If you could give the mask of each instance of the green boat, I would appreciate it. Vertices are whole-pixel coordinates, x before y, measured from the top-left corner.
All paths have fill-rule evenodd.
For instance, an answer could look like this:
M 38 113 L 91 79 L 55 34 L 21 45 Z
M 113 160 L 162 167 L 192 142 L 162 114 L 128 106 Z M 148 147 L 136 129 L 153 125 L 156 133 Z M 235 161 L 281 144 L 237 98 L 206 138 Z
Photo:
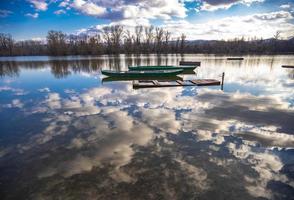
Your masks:
M 155 76 L 147 77 L 148 76 L 144 77 L 111 77 L 107 76 L 107 77 L 102 78 L 102 83 L 107 82 L 125 81 L 132 81 L 140 79 L 141 80 L 155 80 L 155 79 L 159 81 L 170 81 L 183 80 L 183 78 L 178 76 L 161 77 L 153 77 Z
M 144 70 L 138 71 L 119 71 L 105 70 L 101 70 L 101 73 L 104 75 L 111 77 L 132 77 L 136 78 L 147 77 L 166 77 L 175 76 L 183 72 L 183 69 L 179 69 L 175 70 L 153 70 L 155 71 L 150 70 L 142 71 Z
M 187 71 L 192 71 L 198 66 L 128 66 L 129 70 L 174 70 L 181 69 Z

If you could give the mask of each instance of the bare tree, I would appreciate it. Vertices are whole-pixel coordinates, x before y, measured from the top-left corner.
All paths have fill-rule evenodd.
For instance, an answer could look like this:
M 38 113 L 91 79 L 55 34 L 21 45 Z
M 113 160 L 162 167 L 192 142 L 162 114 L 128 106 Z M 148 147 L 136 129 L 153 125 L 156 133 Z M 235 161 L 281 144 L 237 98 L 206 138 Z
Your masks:
M 156 49 L 157 53 L 161 53 L 162 47 L 163 36 L 164 32 L 163 28 L 161 28 L 157 27 L 155 30 L 156 47 Z
M 172 34 L 168 31 L 164 31 L 164 37 L 163 35 L 165 42 L 165 52 L 168 53 L 169 49 L 169 42 L 171 35 Z
M 186 35 L 183 34 L 176 38 L 172 38 L 172 33 L 159 27 L 155 28 L 152 26 L 147 27 L 137 26 L 133 32 L 129 30 L 124 31 L 124 26 L 109 26 L 102 29 L 102 33 L 90 36 L 86 34 L 82 35 L 67 35 L 59 31 L 49 31 L 47 37 L 47 43 L 40 41 L 27 40 L 23 41 L 14 41 L 11 35 L 0 33 L 0 56 L 23 55 L 86 55 L 90 54 L 95 55 L 99 54 L 126 53 L 212 53 L 230 53 L 234 54 L 247 53 L 294 53 L 294 37 L 289 37 L 288 40 L 280 38 L 281 32 L 278 30 L 271 40 L 260 39 L 256 37 L 248 38 L 237 38 L 228 40 L 193 42 L 186 44 Z
M 112 43 L 111 38 L 111 34 L 110 27 L 106 26 L 107 27 L 104 27 L 102 31 L 103 31 L 103 37 L 105 43 L 106 41 L 106 53 L 111 53 L 111 47 Z
M 47 37 L 47 42 L 49 53 L 52 55 L 65 55 L 66 53 L 66 35 L 60 31 L 49 31 Z
M 154 35 L 154 26 L 148 26 L 150 27 L 145 27 L 145 45 L 146 43 L 145 50 L 148 52 L 146 53 L 150 53 L 151 49 L 152 51 L 151 45 L 153 41 Z
M 111 40 L 113 44 L 113 47 L 112 52 L 117 53 L 120 51 L 120 44 L 122 39 L 123 31 L 123 26 L 117 25 L 116 26 L 112 26 L 111 29 Z
M 3 51 L 3 54 L 6 54 L 11 56 L 12 54 L 12 53 L 14 42 L 11 35 L 9 34 L 5 34 L 1 33 L 0 36 L 0 47 L 1 55 Z
M 143 31 L 143 26 L 136 26 L 135 29 L 134 41 L 135 45 L 135 49 L 136 53 L 140 52 L 141 48 L 141 43 Z
M 101 36 L 100 34 L 97 34 L 95 35 L 91 37 L 90 37 L 89 41 L 89 45 L 90 53 L 93 55 L 101 54 L 102 53 L 101 44 L 102 43 Z
M 181 45 L 180 43 L 180 49 L 181 53 L 184 53 L 185 43 L 186 35 L 184 34 L 182 34 L 180 38 L 181 38 L 181 43 L 180 41 Z
M 124 36 L 124 45 L 125 49 L 124 47 L 126 53 L 132 53 L 133 49 L 133 42 L 132 44 L 133 40 L 133 36 L 130 31 L 131 30 L 126 30 Z
M 279 40 L 280 39 L 280 35 L 281 33 L 282 32 L 278 31 L 273 35 L 275 36 L 273 36 L 275 40 Z

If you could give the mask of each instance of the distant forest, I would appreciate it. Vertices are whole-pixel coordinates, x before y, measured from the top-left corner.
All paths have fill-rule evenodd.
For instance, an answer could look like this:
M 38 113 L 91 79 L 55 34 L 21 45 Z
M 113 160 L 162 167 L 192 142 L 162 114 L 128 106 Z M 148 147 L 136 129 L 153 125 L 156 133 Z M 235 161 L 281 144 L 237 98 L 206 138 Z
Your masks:
M 94 35 L 67 35 L 60 31 L 49 31 L 46 38 L 46 42 L 42 41 L 27 40 L 23 41 L 16 41 L 8 34 L 0 33 L 0 56 L 18 56 L 41 55 L 59 56 L 68 55 L 90 55 L 113 54 L 127 54 L 170 53 L 201 53 L 224 54 L 283 54 L 294 53 L 294 37 L 288 40 L 284 40 L 280 39 L 280 32 L 278 32 L 270 39 L 261 39 L 253 38 L 249 39 L 241 38 L 237 38 L 233 40 L 200 40 L 192 41 L 186 40 L 186 35 L 184 34 L 176 38 L 172 38 L 172 33 L 162 28 L 150 26 L 151 27 L 136 26 L 134 32 L 127 30 L 122 26 L 112 26 L 103 28 L 101 32 Z

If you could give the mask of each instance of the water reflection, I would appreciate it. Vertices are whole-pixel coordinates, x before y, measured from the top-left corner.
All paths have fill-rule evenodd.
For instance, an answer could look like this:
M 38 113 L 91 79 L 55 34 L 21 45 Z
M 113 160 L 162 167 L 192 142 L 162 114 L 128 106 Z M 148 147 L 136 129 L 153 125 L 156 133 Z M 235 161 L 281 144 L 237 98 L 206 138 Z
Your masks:
M 224 92 L 217 87 L 194 88 L 196 87 L 133 90 L 129 82 L 118 82 L 102 85 L 100 74 L 92 83 L 94 73 L 102 67 L 114 67 L 124 68 L 131 63 L 159 63 L 175 64 L 179 58 L 168 55 L 158 59 L 154 57 L 127 57 L 113 58 L 117 64 L 113 64 L 112 58 L 104 59 L 100 62 L 88 60 L 85 68 L 77 66 L 85 61 L 74 61 L 70 64 L 61 64 L 54 72 L 52 63 L 45 63 L 42 68 L 51 70 L 36 72 L 43 75 L 43 79 L 55 72 L 66 81 L 54 79 L 42 85 L 34 79 L 26 79 L 23 70 L 24 64 L 17 64 L 20 76 L 13 80 L 6 77 L 1 79 L 1 106 L 0 120 L 8 123 L 1 123 L 0 128 L 5 132 L 1 135 L 0 164 L 0 182 L 4 183 L 0 191 L 6 199 L 16 199 L 25 197 L 31 199 L 54 198 L 116 199 L 291 199 L 293 195 L 294 134 L 293 86 L 292 79 L 286 78 L 288 71 L 282 71 L 278 65 L 285 61 L 285 57 L 258 57 L 244 63 L 226 61 L 220 57 L 207 57 L 186 55 L 185 60 L 202 60 L 202 67 L 197 70 L 197 76 L 206 78 L 217 77 L 222 71 L 226 72 L 226 83 Z M 16 124 L 21 124 L 21 135 L 17 130 Z M 73 84 L 77 81 L 86 86 L 80 87 Z M 23 85 L 37 83 L 38 88 Z M 18 89 L 23 91 L 23 95 L 16 95 Z

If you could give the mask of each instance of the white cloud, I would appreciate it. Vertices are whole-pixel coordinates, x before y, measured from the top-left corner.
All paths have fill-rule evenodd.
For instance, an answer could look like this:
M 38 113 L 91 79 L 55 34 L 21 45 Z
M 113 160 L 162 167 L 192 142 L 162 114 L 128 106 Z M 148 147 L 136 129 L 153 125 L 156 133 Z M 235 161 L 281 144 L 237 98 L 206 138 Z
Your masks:
M 69 6 L 70 2 L 70 0 L 66 0 L 62 1 L 59 5 L 59 7 L 65 7 Z
M 143 0 L 135 0 L 129 1 L 115 0 L 111 1 L 103 0 L 90 1 L 86 0 L 73 0 L 72 2 L 64 1 L 58 6 L 63 7 L 70 7 L 75 9 L 78 11 L 87 15 L 106 18 L 107 19 L 111 19 L 115 21 L 127 19 L 132 19 L 134 20 L 139 18 L 148 19 L 158 19 L 156 18 L 165 19 L 170 19 L 173 17 L 177 17 L 182 18 L 186 17 L 186 10 L 184 3 L 177 0 L 160 0 L 155 1 Z
M 284 4 L 280 6 L 280 8 L 285 9 L 289 9 L 291 7 L 290 4 Z
M 50 92 L 50 89 L 47 87 L 43 88 L 37 90 L 40 92 Z
M 176 34 L 172 36 L 180 36 L 181 33 L 185 33 L 188 39 L 229 39 L 244 37 L 248 37 L 252 38 L 256 36 L 266 38 L 271 38 L 277 31 L 281 31 L 282 37 L 291 37 L 294 33 L 294 25 L 289 21 L 293 19 L 292 13 L 285 11 L 279 11 L 275 12 L 254 14 L 245 16 L 239 16 L 227 17 L 220 19 L 208 21 L 204 23 L 198 23 L 194 24 L 191 22 L 184 20 L 176 20 L 166 21 L 163 27 Z
M 251 4 L 256 3 L 260 3 L 265 1 L 263 0 L 229 0 L 225 1 L 209 0 L 205 0 L 201 6 L 199 7 L 201 8 L 195 8 L 198 10 L 211 11 L 215 11 L 221 9 L 228 9 L 233 6 L 238 4 L 242 4 L 247 6 L 251 6 Z
M 46 11 L 48 9 L 48 5 L 45 0 L 29 0 L 30 3 L 34 5 L 32 6 L 34 6 L 36 10 L 42 11 Z
M 107 11 L 105 7 L 102 7 L 90 1 L 78 0 L 74 0 L 71 6 L 81 12 L 87 15 L 96 16 L 101 16 L 107 13 L 105 12 Z
M 294 32 L 294 24 L 290 23 L 293 17 L 290 12 L 281 10 L 280 11 L 239 16 L 226 17 L 215 20 L 210 20 L 203 23 L 194 23 L 190 21 L 182 19 L 180 20 L 165 20 L 163 24 L 159 25 L 172 33 L 172 38 L 179 37 L 183 33 L 186 35 L 188 40 L 201 39 L 216 40 L 240 38 L 243 37 L 248 38 L 261 37 L 264 39 L 271 38 L 275 35 L 277 31 L 281 31 L 281 37 L 286 38 L 293 36 Z M 149 19 L 140 17 L 136 19 L 131 18 L 112 22 L 108 24 L 101 24 L 88 28 L 84 28 L 77 31 L 77 34 L 88 34 L 90 35 L 100 33 L 104 27 L 118 25 L 123 25 L 125 29 L 133 32 L 136 25 L 150 26 Z M 261 30 L 260 27 L 264 27 Z
M 172 110 L 167 109 L 163 108 L 149 109 L 142 108 L 138 111 L 142 114 L 142 121 L 150 125 L 150 126 L 160 130 L 164 132 L 172 133 L 177 134 L 181 127 L 180 121 L 177 121 L 176 118 L 174 111 Z
M 47 102 L 49 107 L 52 109 L 57 109 L 61 108 L 61 103 L 60 101 L 61 99 L 58 93 L 49 93 L 46 101 Z
M 37 13 L 31 14 L 33 13 L 28 13 L 26 14 L 25 15 L 25 16 L 33 18 L 35 18 L 35 19 L 39 17 L 39 14 Z
M 65 14 L 67 12 L 61 9 L 59 10 L 54 11 L 54 14 L 58 15 Z
M 18 99 L 14 99 L 13 101 L 12 99 L 12 107 L 22 108 L 24 104 Z
M 2 107 L 7 108 L 23 108 L 24 104 L 18 99 L 14 99 L 10 102 L 12 103 L 7 104 L 3 104 Z

